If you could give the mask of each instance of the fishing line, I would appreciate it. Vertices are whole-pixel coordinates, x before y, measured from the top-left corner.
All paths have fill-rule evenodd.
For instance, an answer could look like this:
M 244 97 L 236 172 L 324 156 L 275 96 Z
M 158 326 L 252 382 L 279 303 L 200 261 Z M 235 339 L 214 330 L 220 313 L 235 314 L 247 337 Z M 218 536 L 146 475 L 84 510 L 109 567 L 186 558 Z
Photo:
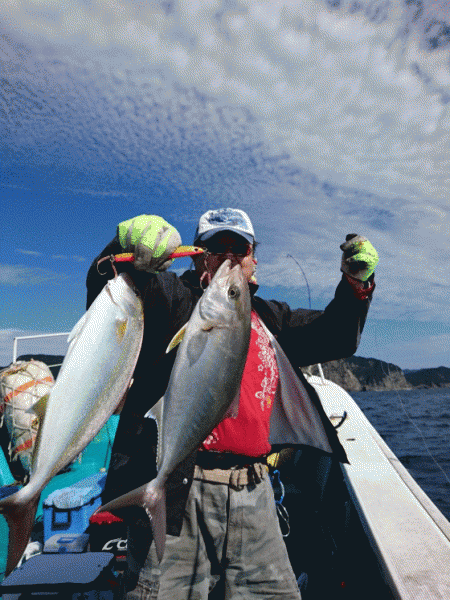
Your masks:
M 422 432 L 418 426 L 409 414 L 403 401 L 397 389 L 395 391 L 401 407 L 409 422 L 413 427 L 419 435 L 421 439 L 426 452 L 432 460 L 435 465 L 442 473 L 447 483 L 450 484 L 450 478 L 436 459 L 431 452 L 431 451 Z M 384 369 L 383 361 L 380 361 L 381 369 L 385 376 L 391 377 L 389 363 L 387 363 L 388 374 Z M 375 328 L 375 344 L 377 348 L 377 352 L 381 355 L 380 351 L 380 347 L 378 341 L 377 328 Z
M 286 256 L 291 258 L 297 265 L 300 269 L 302 273 L 306 283 L 308 294 L 309 308 L 311 311 L 311 296 L 309 284 L 305 273 L 303 269 L 299 263 L 292 255 L 288 254 Z

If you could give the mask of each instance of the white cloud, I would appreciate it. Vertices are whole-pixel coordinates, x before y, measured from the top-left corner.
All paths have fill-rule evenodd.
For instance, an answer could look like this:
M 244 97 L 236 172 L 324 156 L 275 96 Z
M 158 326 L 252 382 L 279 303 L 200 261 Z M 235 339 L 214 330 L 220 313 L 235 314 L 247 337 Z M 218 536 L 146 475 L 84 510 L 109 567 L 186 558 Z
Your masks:
M 51 258 L 56 260 L 60 260 L 78 262 L 84 262 L 86 259 L 84 257 L 76 255 L 71 255 L 71 256 L 59 254 L 60 255 L 52 255 Z
M 446 320 L 450 223 L 448 207 L 450 154 L 450 76 L 447 51 L 425 53 L 426 39 L 423 33 L 430 18 L 445 19 L 449 3 L 425 2 L 422 14 L 415 16 L 419 5 L 382 1 L 340 2 L 340 10 L 328 11 L 326 2 L 293 0 L 264 2 L 243 0 L 228 4 L 217 1 L 137 4 L 124 0 L 109 2 L 73 2 L 63 6 L 48 0 L 1 4 L 2 21 L 11 23 L 5 74 L 12 84 L 4 93 L 11 112 L 9 142 L 17 153 L 35 143 L 42 151 L 42 159 L 56 165 L 81 165 L 86 172 L 124 172 L 130 180 L 152 188 L 152 204 L 162 213 L 193 222 L 207 205 L 237 204 L 250 212 L 261 241 L 259 280 L 269 286 L 303 286 L 301 273 L 285 257 L 288 252 L 300 260 L 315 295 L 324 295 L 339 278 L 340 246 L 346 233 L 359 232 L 367 236 L 381 253 L 373 315 Z M 0 281 L 17 286 L 33 275 L 36 283 L 56 276 L 45 269 L 31 271 L 19 266 L 0 268 Z M 89 195 L 122 195 L 119 185 L 110 190 L 83 188 Z M 17 102 L 20 109 L 21 127 L 13 125 Z M 79 260 L 83 257 L 56 255 L 52 258 Z M 21 33 L 23 46 L 13 41 Z
M 41 252 L 29 250 L 21 249 L 17 249 L 17 252 L 24 255 L 40 257 L 43 256 L 43 253 Z
M 52 281 L 62 281 L 68 279 L 67 275 L 61 273 L 57 273 L 47 269 L 35 267 L 30 267 L 22 265 L 4 265 L 0 265 L 0 285 L 11 286 L 25 286 L 36 285 Z
M 125 0 L 105 4 L 73 2 L 63 7 L 45 0 L 17 4 L 4 4 L 0 9 L 5 22 L 15 23 L 18 31 L 37 40 L 44 39 L 62 58 L 78 65 L 110 72 L 122 86 L 131 78 L 135 85 L 160 79 L 155 72 L 149 78 L 148 69 L 159 70 L 167 86 L 170 78 L 237 105 L 247 105 L 258 120 L 268 141 L 275 150 L 288 150 L 296 161 L 334 182 L 390 195 L 402 190 L 405 195 L 445 199 L 448 195 L 449 139 L 448 130 L 450 118 L 437 84 L 450 94 L 446 53 L 426 53 L 422 51 L 419 24 L 428 23 L 432 15 L 441 18 L 445 10 L 434 3 L 426 3 L 427 11 L 414 21 L 415 12 L 400 2 L 367 1 L 358 3 L 342 2 L 340 11 L 328 11 L 326 2 L 289 0 L 268 2 L 245 0 L 228 5 L 215 1 L 204 2 L 180 1 L 170 12 L 164 3 L 153 2 L 140 8 Z M 132 97 L 128 96 L 123 108 L 134 110 Z
M 51 258 L 55 260 L 61 260 L 75 262 L 83 262 L 86 260 L 84 257 L 77 255 L 69 255 L 59 254 L 57 255 L 51 255 L 50 259 Z M 38 251 L 21 249 L 17 249 L 16 251 L 21 254 L 26 256 L 37 257 L 43 257 L 44 255 L 43 253 Z

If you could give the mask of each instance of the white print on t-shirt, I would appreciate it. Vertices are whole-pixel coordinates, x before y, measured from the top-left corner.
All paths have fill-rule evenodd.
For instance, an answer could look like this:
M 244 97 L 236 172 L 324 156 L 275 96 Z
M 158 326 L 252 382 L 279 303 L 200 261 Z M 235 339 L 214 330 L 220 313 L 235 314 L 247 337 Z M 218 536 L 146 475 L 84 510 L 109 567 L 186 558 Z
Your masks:
M 209 446 L 219 441 L 219 437 L 216 431 L 214 429 L 207 437 L 204 441 L 203 444 L 207 446 Z
M 261 410 L 263 411 L 271 407 L 272 400 L 275 394 L 276 388 L 278 381 L 278 370 L 274 351 L 268 337 L 260 323 L 258 317 L 252 315 L 251 327 L 257 332 L 256 344 L 260 350 L 258 354 L 261 363 L 258 367 L 258 371 L 264 374 L 261 383 L 262 389 L 255 394 L 256 398 L 260 400 Z

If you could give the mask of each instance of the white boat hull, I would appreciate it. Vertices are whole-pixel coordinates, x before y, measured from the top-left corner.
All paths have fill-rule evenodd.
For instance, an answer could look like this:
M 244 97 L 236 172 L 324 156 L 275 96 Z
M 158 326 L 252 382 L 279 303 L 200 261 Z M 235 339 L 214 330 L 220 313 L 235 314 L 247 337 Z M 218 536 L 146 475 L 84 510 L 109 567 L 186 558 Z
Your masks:
M 347 416 L 338 430 L 339 438 L 346 451 L 350 464 L 342 465 L 343 474 L 348 490 L 386 581 L 394 597 L 400 600 L 448 600 L 450 596 L 450 523 L 410 475 L 364 415 L 350 395 L 337 385 L 329 381 L 314 376 L 307 379 L 318 393 L 326 413 L 335 424 L 346 411 Z

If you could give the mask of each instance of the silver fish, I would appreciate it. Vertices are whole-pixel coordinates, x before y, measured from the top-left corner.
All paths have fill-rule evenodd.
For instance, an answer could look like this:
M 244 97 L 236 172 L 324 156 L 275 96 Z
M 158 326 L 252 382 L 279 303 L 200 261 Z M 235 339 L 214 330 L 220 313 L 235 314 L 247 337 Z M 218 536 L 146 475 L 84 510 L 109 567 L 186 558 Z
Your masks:
M 69 347 L 56 382 L 48 396 L 42 399 L 40 409 L 46 404 L 44 418 L 38 434 L 29 483 L 18 492 L 0 501 L 0 511 L 7 520 L 9 527 L 9 542 L 6 575 L 13 570 L 23 554 L 32 529 L 41 492 L 54 475 L 71 462 L 95 436 L 113 413 L 129 386 L 140 351 L 143 335 L 143 308 L 141 300 L 134 291 L 131 280 L 126 274 L 122 274 L 108 282 L 85 314 L 75 326 L 69 337 Z
M 158 474 L 154 480 L 100 507 L 98 512 L 118 509 L 125 506 L 139 505 L 145 508 L 151 520 L 157 554 L 160 561 L 164 552 L 166 530 L 165 483 L 180 462 L 196 449 L 214 428 L 238 402 L 240 385 L 249 345 L 251 325 L 251 305 L 248 285 L 239 264 L 230 270 L 230 260 L 222 264 L 197 304 L 185 330 L 175 361 L 165 395 L 151 410 L 149 415 L 158 421 Z

